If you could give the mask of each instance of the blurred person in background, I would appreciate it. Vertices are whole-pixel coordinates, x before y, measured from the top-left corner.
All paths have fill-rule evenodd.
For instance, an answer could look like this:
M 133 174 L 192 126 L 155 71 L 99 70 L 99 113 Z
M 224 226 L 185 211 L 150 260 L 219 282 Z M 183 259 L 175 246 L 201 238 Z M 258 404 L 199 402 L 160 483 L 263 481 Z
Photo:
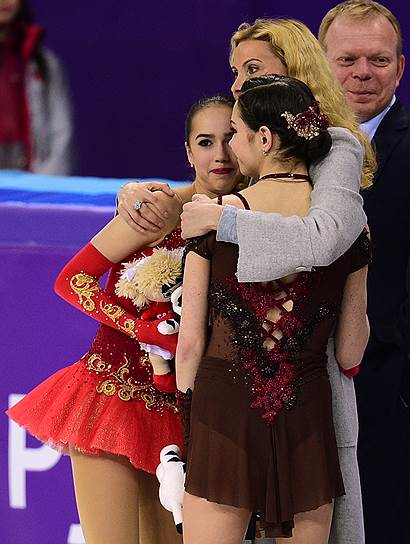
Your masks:
M 71 105 L 67 85 L 60 62 L 53 53 L 42 45 L 43 28 L 34 23 L 30 8 L 27 0 L 0 0 L 0 169 L 15 169 L 44 174 L 59 175 L 71 175 L 73 168 L 73 157 L 72 144 L 73 130 L 71 116 Z

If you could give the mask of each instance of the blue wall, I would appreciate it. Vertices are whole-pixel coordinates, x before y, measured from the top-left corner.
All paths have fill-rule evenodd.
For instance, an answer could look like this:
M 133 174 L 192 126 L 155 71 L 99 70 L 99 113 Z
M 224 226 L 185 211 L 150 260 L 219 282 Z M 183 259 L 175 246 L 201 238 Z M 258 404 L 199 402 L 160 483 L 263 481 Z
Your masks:
M 200 1 L 192 0 L 145 2 L 134 0 L 90 0 L 79 2 L 60 2 L 53 0 L 32 0 L 37 19 L 47 27 L 47 42 L 65 62 L 71 81 L 75 105 L 80 174 L 119 177 L 160 177 L 185 180 L 189 175 L 183 148 L 183 127 L 185 114 L 191 103 L 203 95 L 220 91 L 229 92 L 231 77 L 228 61 L 229 37 L 240 23 L 264 16 L 286 16 L 300 19 L 316 32 L 322 17 L 336 2 L 331 1 L 217 0 Z M 401 20 L 404 36 L 410 35 L 410 17 L 404 1 L 384 2 Z M 410 75 L 405 75 L 398 95 L 410 106 Z

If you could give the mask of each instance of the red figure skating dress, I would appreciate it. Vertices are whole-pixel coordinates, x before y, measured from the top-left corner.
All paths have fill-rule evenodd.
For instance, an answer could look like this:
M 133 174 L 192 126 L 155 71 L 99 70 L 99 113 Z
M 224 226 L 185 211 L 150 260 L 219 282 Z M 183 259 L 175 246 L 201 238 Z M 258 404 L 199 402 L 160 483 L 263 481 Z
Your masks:
M 151 365 L 146 354 L 140 348 L 137 338 L 141 322 L 135 308 L 130 301 L 115 294 L 115 286 L 120 274 L 121 264 L 112 264 L 89 243 L 64 269 L 56 283 L 56 288 L 60 295 L 83 311 L 101 322 L 100 326 L 89 350 L 78 362 L 58 371 L 34 389 L 6 413 L 33 436 L 66 453 L 70 445 L 85 453 L 93 455 L 103 452 L 125 456 L 138 469 L 154 473 L 159 461 L 160 450 L 166 445 L 174 443 L 182 447 L 182 429 L 173 394 L 160 393 L 153 385 Z M 179 228 L 167 236 L 157 247 L 175 249 L 184 245 Z M 152 254 L 153 248 L 144 248 L 129 256 L 125 261 L 129 261 Z M 102 290 L 97 279 L 110 269 L 106 288 Z M 88 259 L 81 257 L 83 251 Z

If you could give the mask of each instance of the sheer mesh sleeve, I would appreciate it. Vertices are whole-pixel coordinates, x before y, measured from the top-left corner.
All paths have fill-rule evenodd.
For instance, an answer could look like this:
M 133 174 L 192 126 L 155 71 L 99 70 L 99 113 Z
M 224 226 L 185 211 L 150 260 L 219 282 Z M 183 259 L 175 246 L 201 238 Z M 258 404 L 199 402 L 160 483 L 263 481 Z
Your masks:
M 349 250 L 349 273 L 353 273 L 362 268 L 370 263 L 371 259 L 371 244 L 369 235 L 367 230 L 364 229 Z
M 189 239 L 186 245 L 185 250 L 185 257 L 191 251 L 204 258 L 210 260 L 212 257 L 214 251 L 214 247 L 216 239 L 216 234 L 213 230 L 212 232 L 205 234 L 205 235 Z

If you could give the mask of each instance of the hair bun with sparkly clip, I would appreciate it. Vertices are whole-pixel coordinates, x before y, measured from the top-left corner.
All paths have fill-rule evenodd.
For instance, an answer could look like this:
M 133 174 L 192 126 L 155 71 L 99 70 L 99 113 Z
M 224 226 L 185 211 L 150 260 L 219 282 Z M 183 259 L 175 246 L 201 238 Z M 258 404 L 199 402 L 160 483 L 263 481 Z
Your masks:
M 284 117 L 288 124 L 287 128 L 292 129 L 296 132 L 298 136 L 307 140 L 311 140 L 319 135 L 320 133 L 325 131 L 329 126 L 329 121 L 327 116 L 320 112 L 319 102 L 315 101 L 307 110 L 294 115 L 286 110 L 280 117 Z

